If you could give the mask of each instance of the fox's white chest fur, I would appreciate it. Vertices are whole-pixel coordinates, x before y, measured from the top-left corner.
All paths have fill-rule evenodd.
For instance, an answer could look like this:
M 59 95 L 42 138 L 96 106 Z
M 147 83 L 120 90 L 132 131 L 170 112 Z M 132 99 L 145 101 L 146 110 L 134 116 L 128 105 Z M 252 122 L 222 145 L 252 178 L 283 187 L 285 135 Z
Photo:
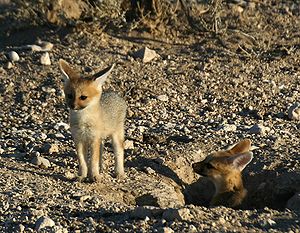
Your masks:
M 102 138 L 106 136 L 101 132 L 104 132 L 100 129 L 103 127 L 102 122 L 100 111 L 93 109 L 87 108 L 79 111 L 75 111 L 71 110 L 70 113 L 70 120 L 72 136 L 77 140 L 91 141 L 94 138 Z

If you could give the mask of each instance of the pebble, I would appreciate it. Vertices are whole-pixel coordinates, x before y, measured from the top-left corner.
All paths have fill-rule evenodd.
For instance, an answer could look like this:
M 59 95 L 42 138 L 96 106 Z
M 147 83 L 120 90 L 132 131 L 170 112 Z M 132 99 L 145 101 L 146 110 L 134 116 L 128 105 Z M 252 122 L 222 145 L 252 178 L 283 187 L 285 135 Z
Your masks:
M 227 124 L 223 125 L 223 130 L 227 132 L 235 132 L 237 130 L 237 126 L 233 124 Z
M 45 228 L 47 227 L 51 227 L 55 226 L 55 223 L 51 218 L 44 216 L 40 217 L 36 222 L 35 226 L 35 230 L 40 231 L 40 230 Z
M 300 103 L 296 102 L 296 103 L 289 107 L 288 112 L 288 118 L 292 120 L 298 120 L 299 122 L 300 118 Z
M 46 52 L 42 54 L 40 58 L 40 63 L 43 65 L 51 65 L 51 62 L 50 57 L 48 52 Z
M 49 160 L 44 158 L 40 156 L 37 156 L 32 159 L 32 163 L 39 166 L 43 168 L 47 168 L 51 167 L 51 164 Z
M 159 57 L 159 56 L 155 51 L 150 49 L 146 47 L 144 47 L 133 53 L 133 57 L 136 58 L 141 58 L 144 64 L 145 63 L 150 62 L 152 60 L 157 57 Z
M 124 149 L 134 149 L 134 144 L 132 140 L 125 140 L 124 143 Z
M 8 61 L 5 66 L 6 69 L 10 69 L 14 67 L 13 66 L 12 62 Z
M 12 51 L 8 53 L 8 56 L 11 61 L 15 62 L 20 60 L 20 58 L 17 52 L 13 51 Z
M 187 208 L 184 208 L 180 209 L 169 209 L 165 210 L 162 217 L 167 220 L 170 221 L 178 220 L 183 221 L 181 220 L 186 221 L 191 219 L 191 214 L 189 209 Z
M 54 127 L 57 131 L 58 130 L 62 128 L 65 130 L 69 130 L 70 129 L 70 125 L 66 123 L 62 122 L 57 123 Z
M 150 167 L 146 167 L 145 169 L 146 173 L 152 175 L 156 173 L 155 170 L 154 170 Z
M 167 95 L 160 95 L 156 97 L 158 98 L 157 99 L 164 102 L 167 102 L 169 99 Z
M 190 225 L 188 231 L 188 232 L 193 233 L 194 232 L 198 232 L 197 229 L 194 225 Z
M 268 219 L 267 222 L 270 226 L 276 225 L 276 222 L 274 220 L 270 219 Z
M 25 228 L 25 226 L 21 224 L 19 224 L 17 228 L 17 231 L 21 233 L 24 232 Z
M 161 228 L 157 231 L 160 233 L 172 233 L 175 231 L 173 230 L 169 227 L 164 227 L 162 228 Z

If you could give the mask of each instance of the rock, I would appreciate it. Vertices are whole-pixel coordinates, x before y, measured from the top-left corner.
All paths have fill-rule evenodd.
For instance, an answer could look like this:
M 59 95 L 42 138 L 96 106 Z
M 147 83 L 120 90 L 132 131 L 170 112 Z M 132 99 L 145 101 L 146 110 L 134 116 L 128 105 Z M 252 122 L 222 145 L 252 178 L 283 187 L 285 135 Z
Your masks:
M 155 170 L 154 170 L 150 167 L 146 167 L 145 170 L 146 173 L 150 175 L 152 175 L 156 173 Z
M 8 53 L 8 56 L 11 61 L 15 62 L 20 60 L 20 58 L 17 52 L 13 51 L 12 51 Z
M 297 193 L 289 199 L 286 205 L 286 209 L 287 208 L 291 210 L 300 211 L 300 193 Z
M 159 57 L 159 56 L 155 51 L 150 49 L 146 47 L 143 48 L 133 53 L 133 57 L 136 58 L 141 58 L 144 64 L 145 63 L 150 62 L 152 60 L 157 57 Z
M 188 231 L 189 233 L 198 232 L 197 228 L 193 225 L 190 225 Z
M 144 188 L 144 190 L 141 195 L 135 197 L 135 201 L 138 206 L 154 206 L 164 208 L 178 208 L 184 206 L 185 202 L 184 197 L 177 183 L 172 180 L 168 178 L 165 178 L 161 179 L 162 177 L 156 180 L 152 179 L 146 182 L 147 183 L 147 188 Z M 149 177 L 149 175 L 146 176 Z
M 235 132 L 237 130 L 237 126 L 233 124 L 224 124 L 222 128 L 223 128 L 224 131 L 229 132 Z
M 52 50 L 52 49 L 54 45 L 50 42 L 38 40 L 37 42 L 40 47 L 41 47 L 41 51 L 48 51 Z
M 24 232 L 25 228 L 25 226 L 21 224 L 20 223 L 17 227 L 17 232 L 21 232 L 20 233 Z
M 58 130 L 62 128 L 65 130 L 69 130 L 70 129 L 70 125 L 66 123 L 62 122 L 57 123 L 54 127 L 57 131 Z
M 51 167 L 50 161 L 40 156 L 37 156 L 32 159 L 32 163 L 39 166 L 44 168 L 48 168 Z
M 5 66 L 6 69 L 11 69 L 13 66 L 13 64 L 9 61 L 8 61 Z
M 45 54 L 44 52 L 40 58 L 40 63 L 43 65 L 51 65 L 51 62 L 50 57 L 48 52 L 45 52 Z
M 181 209 L 169 209 L 165 210 L 162 217 L 165 219 L 169 221 L 179 220 L 180 221 L 186 221 L 190 220 L 192 216 L 189 209 L 187 208 L 183 208 Z
M 299 122 L 300 118 L 300 103 L 297 102 L 291 106 L 290 107 L 288 110 L 288 118 L 292 120 L 298 120 Z
M 253 125 L 249 130 L 248 129 L 249 133 L 255 134 L 259 134 L 264 135 L 269 131 L 270 131 L 270 128 L 268 127 L 266 127 L 260 124 L 257 124 Z
M 36 222 L 35 227 L 36 232 L 37 231 L 41 231 L 40 230 L 45 228 L 47 227 L 51 227 L 55 226 L 55 222 L 50 218 L 45 216 L 40 217 Z
M 271 219 L 267 219 L 267 223 L 271 226 L 276 225 L 276 222 L 275 221 Z
M 158 98 L 157 99 L 161 101 L 167 102 L 169 99 L 167 95 L 160 95 L 156 97 Z
M 124 149 L 134 149 L 134 145 L 133 141 L 129 140 L 125 140 L 124 143 Z
M 59 151 L 58 145 L 54 144 L 47 143 L 43 145 L 42 150 L 44 153 L 48 153 L 50 154 L 54 153 L 58 153 Z
M 163 227 L 158 229 L 158 233 L 172 233 L 175 231 L 173 230 L 169 227 Z

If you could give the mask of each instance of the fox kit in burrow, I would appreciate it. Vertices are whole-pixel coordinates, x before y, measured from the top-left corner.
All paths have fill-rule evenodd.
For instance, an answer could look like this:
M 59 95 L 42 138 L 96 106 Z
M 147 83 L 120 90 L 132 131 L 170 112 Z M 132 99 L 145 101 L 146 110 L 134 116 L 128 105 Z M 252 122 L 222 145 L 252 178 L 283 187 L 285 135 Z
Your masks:
M 229 207 L 236 207 L 240 205 L 247 194 L 247 190 L 244 188 L 241 173 L 244 168 L 251 162 L 253 155 L 250 151 L 251 147 L 251 142 L 249 139 L 245 139 L 235 145 L 231 148 L 227 150 L 223 151 L 219 151 L 207 156 L 203 161 L 195 163 L 192 166 L 194 171 L 202 176 L 207 177 L 213 182 L 216 190 L 214 195 L 210 203 L 212 206 L 221 205 Z
M 65 60 L 59 59 L 59 65 L 64 77 L 64 90 L 66 102 L 70 110 L 70 120 L 71 132 L 74 139 L 79 163 L 78 179 L 81 181 L 88 176 L 91 181 L 96 181 L 100 179 L 99 170 L 99 164 L 101 172 L 103 168 L 103 147 L 102 140 L 109 136 L 112 138 L 115 158 L 115 173 L 116 177 L 122 177 L 124 174 L 124 124 L 126 112 L 126 104 L 124 100 L 116 94 L 112 92 L 108 93 L 102 93 L 102 86 L 115 65 L 113 65 L 91 76 L 83 76 L 69 65 Z M 89 150 L 91 155 L 88 155 Z

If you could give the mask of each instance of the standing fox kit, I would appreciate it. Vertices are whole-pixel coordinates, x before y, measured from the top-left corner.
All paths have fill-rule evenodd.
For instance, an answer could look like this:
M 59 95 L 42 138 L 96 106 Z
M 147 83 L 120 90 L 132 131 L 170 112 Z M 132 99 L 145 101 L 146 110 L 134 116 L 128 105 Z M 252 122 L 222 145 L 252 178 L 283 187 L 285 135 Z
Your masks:
M 70 120 L 71 132 L 74 139 L 76 148 L 79 165 L 78 179 L 81 181 L 87 177 L 92 181 L 97 181 L 100 179 L 99 170 L 99 165 L 102 172 L 103 167 L 103 147 L 102 140 L 108 137 L 112 137 L 115 159 L 115 173 L 116 177 L 120 177 L 124 175 L 124 150 L 123 146 L 124 138 L 124 124 L 126 112 L 126 104 L 124 100 L 115 93 L 102 93 L 102 86 L 115 65 L 113 65 L 91 76 L 82 76 L 65 61 L 60 58 L 59 65 L 64 77 L 64 90 L 66 102 L 70 110 Z M 91 155 L 88 156 L 89 150 Z
M 211 155 L 207 156 L 203 161 L 195 163 L 192 166 L 194 171 L 202 176 L 207 177 L 213 182 L 216 190 L 214 195 L 211 201 L 211 205 L 215 206 L 218 205 L 223 205 L 229 207 L 235 207 L 240 205 L 247 194 L 247 190 L 244 188 L 242 178 L 241 172 L 251 161 L 253 156 L 250 150 L 251 146 L 251 142 L 248 138 L 240 142 L 228 150 L 215 152 Z

